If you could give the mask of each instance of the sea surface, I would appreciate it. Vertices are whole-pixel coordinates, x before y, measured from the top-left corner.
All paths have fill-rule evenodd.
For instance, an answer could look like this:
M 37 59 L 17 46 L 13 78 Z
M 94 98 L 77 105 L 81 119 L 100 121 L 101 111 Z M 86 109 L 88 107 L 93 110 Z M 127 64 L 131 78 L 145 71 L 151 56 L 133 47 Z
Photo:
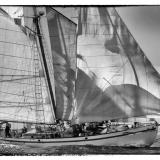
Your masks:
M 71 155 L 115 155 L 124 155 L 128 154 L 135 155 L 147 155 L 160 154 L 160 130 L 154 143 L 151 147 L 142 147 L 136 148 L 138 147 L 117 147 L 97 146 L 73 146 L 69 146 L 53 147 L 49 147 L 44 149 L 38 148 L 26 148 L 19 146 L 15 146 L 7 143 L 7 144 L 1 142 L 0 145 L 0 155 L 2 156 L 6 155 L 13 156 L 37 156 L 51 156 Z

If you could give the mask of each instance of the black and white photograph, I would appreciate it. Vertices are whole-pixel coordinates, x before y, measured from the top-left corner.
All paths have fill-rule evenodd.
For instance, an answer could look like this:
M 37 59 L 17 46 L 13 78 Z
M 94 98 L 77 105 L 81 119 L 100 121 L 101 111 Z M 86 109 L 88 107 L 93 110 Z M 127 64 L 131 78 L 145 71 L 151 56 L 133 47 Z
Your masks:
M 29 156 L 98 155 L 147 155 L 160 154 L 160 133 L 159 129 L 160 121 L 160 5 L 63 5 L 53 5 L 0 5 L 0 156 Z

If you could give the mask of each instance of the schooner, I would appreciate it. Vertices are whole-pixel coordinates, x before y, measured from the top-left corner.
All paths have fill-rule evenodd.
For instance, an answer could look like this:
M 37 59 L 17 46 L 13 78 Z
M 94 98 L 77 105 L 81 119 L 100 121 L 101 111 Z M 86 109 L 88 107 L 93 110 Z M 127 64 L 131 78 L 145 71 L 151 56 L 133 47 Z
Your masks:
M 154 68 L 125 25 L 115 8 L 111 7 L 83 7 L 76 10 L 78 13 L 78 25 L 51 7 L 44 7 L 24 7 L 24 17 L 25 27 L 19 26 L 15 24 L 12 18 L 1 9 L 0 12 L 0 62 L 0 70 L 1 74 L 0 89 L 0 120 L 3 121 L 28 123 L 33 123 L 37 125 L 54 125 L 56 120 L 69 121 L 73 124 L 90 123 L 111 120 L 119 120 L 144 116 L 157 113 L 160 109 L 159 74 Z M 118 146 L 151 146 L 155 139 L 157 134 L 157 126 L 153 123 L 148 123 L 140 126 L 112 132 L 106 132 L 102 134 L 86 135 L 75 137 L 47 138 L 22 137 L 18 138 L 6 138 L 2 137 L 1 140 L 8 141 L 15 144 L 22 144 L 30 146 L 38 146 L 42 147 L 68 145 L 95 145 Z

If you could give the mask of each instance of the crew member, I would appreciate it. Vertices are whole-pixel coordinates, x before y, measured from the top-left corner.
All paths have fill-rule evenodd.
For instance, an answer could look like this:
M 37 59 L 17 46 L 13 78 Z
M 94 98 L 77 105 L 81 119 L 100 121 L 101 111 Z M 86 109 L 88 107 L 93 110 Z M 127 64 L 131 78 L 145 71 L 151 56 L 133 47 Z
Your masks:
M 10 125 L 7 121 L 5 129 L 5 137 L 10 137 Z

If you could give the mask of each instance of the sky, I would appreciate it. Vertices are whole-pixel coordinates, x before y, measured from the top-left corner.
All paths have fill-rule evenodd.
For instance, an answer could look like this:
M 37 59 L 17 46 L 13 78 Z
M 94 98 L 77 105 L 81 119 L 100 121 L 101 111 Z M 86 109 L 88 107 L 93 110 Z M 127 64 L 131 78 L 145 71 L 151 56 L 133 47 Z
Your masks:
M 117 8 L 117 10 L 130 31 L 142 49 L 154 66 L 160 70 L 160 6 L 140 6 L 138 7 L 126 7 L 120 8 L 122 7 Z
M 128 6 L 124 7 L 116 7 L 117 10 L 133 36 L 136 40 L 148 58 L 158 71 L 160 72 L 160 23 L 160 6 Z M 69 17 L 73 20 L 75 20 L 75 11 L 73 8 L 69 8 L 61 9 L 63 8 L 59 8 L 57 9 L 65 15 Z M 15 17 L 19 14 L 17 13 L 23 11 L 21 9 L 17 9 L 17 7 L 7 7 L 7 6 L 3 8 L 10 13 Z

